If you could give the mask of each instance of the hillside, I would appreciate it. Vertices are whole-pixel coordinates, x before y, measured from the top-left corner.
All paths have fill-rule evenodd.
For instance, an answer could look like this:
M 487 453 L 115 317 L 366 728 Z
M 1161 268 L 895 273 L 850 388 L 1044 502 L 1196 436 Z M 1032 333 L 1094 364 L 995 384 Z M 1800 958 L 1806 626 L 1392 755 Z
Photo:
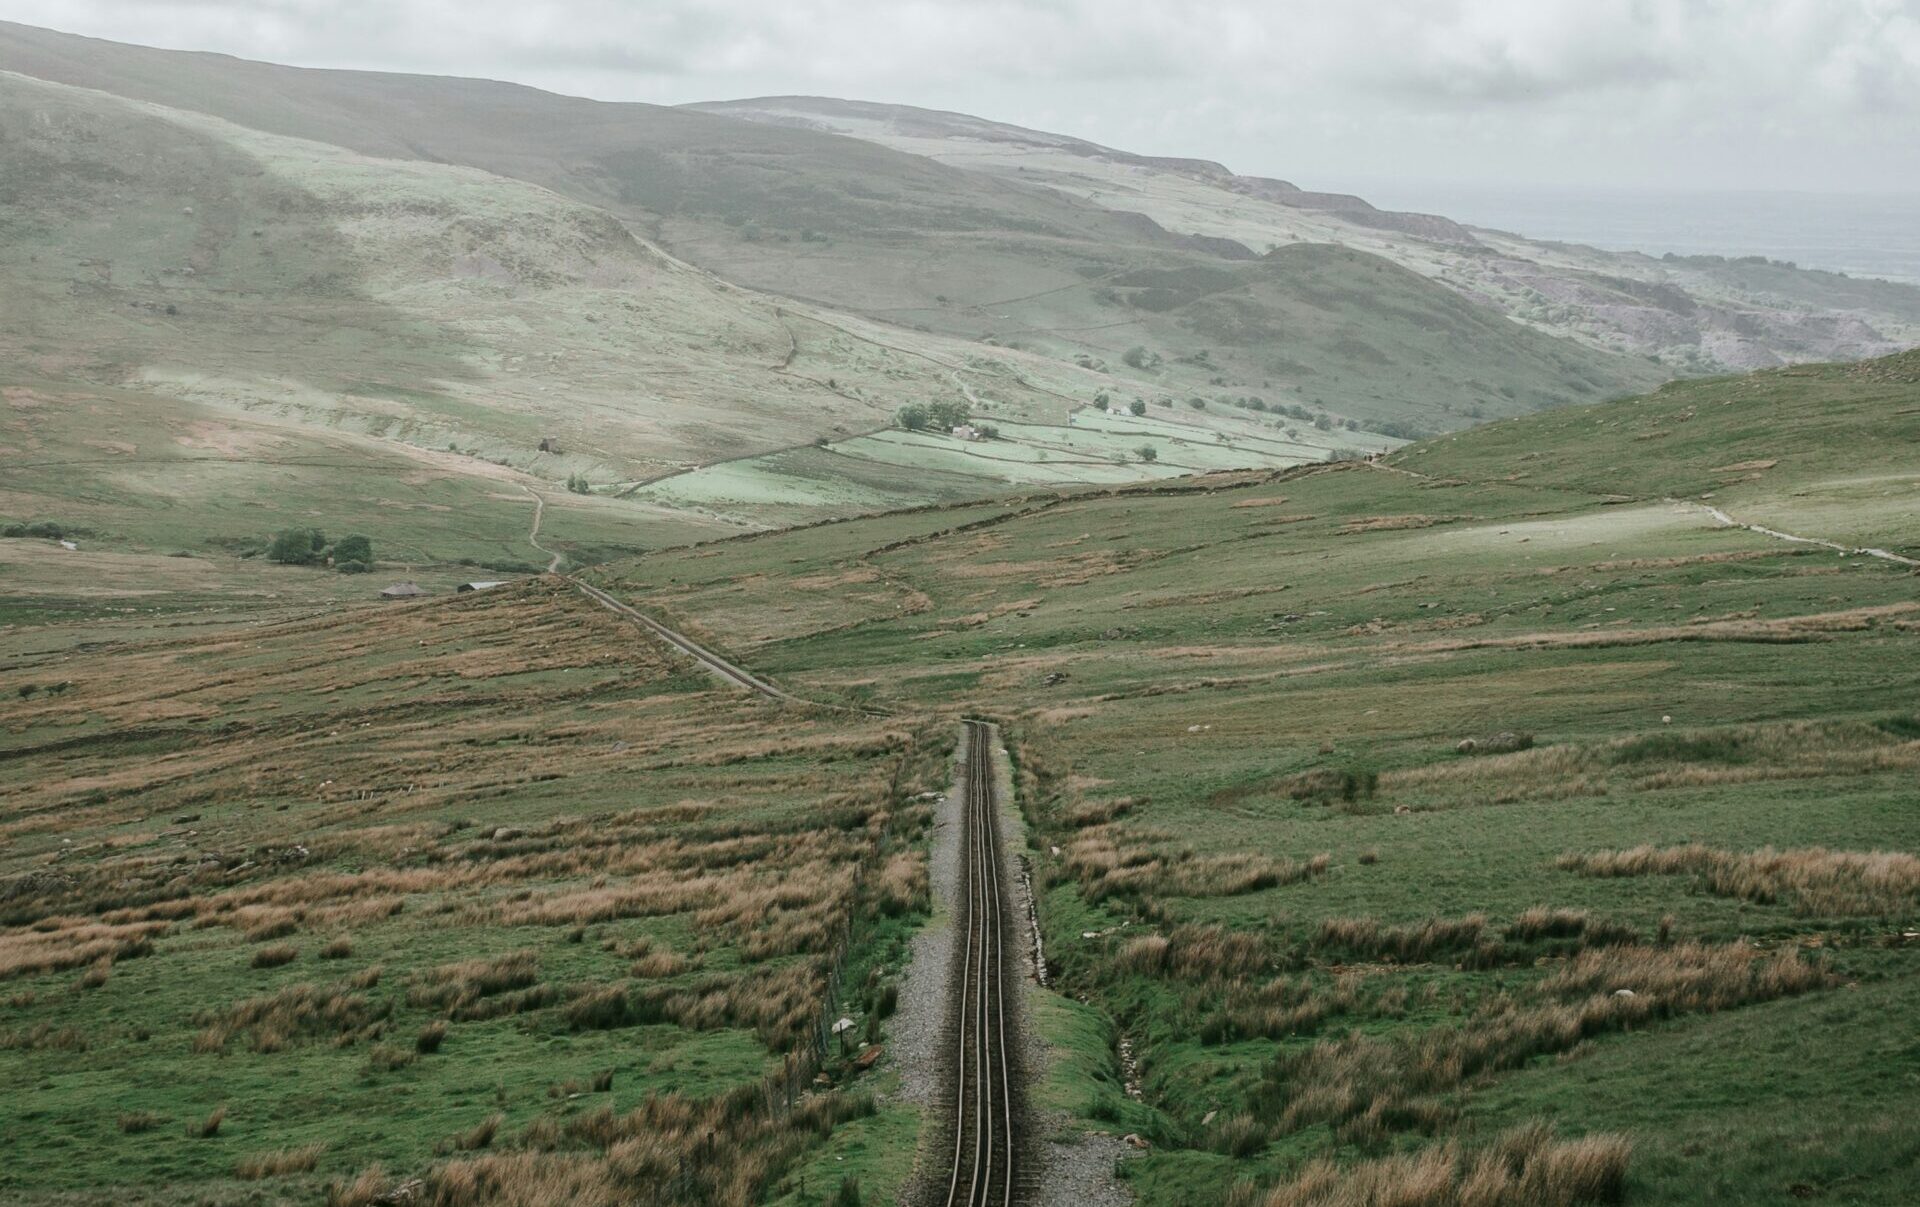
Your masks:
M 771 97 L 697 105 L 695 109 L 796 129 L 841 133 L 977 172 L 1039 185 L 1119 211 L 1143 214 L 1169 230 L 1261 250 L 1297 242 L 1334 243 L 1380 256 L 1535 327 L 1598 348 L 1653 357 L 1685 371 L 1746 370 L 1788 362 L 1875 356 L 1920 342 L 1920 289 L 1776 264 L 1612 253 L 1585 247 L 1540 242 L 1507 232 L 1473 229 L 1436 215 L 1385 212 L 1350 194 L 1305 190 L 1288 181 L 1238 175 L 1219 163 L 1142 156 L 1072 138 L 951 113 L 817 97 Z
M 783 516 L 650 505 L 630 496 L 640 486 L 706 464 L 883 431 L 902 404 L 969 401 L 1008 419 L 1055 423 L 1111 380 L 1073 365 L 873 325 L 741 290 L 660 252 L 606 213 L 517 180 L 418 160 L 391 160 L 19 76 L 0 76 L 1 270 L 18 305 L 0 337 L 8 372 L 7 452 L 20 458 L 0 498 L 0 514 L 17 521 L 53 521 L 150 548 L 206 550 L 309 519 L 368 531 L 413 561 L 529 562 L 533 497 L 545 494 L 549 538 L 570 549 L 655 546 L 780 522 Z M 1339 446 L 1314 434 L 1303 442 L 1251 442 L 1242 464 L 1286 464 L 1347 446 L 1382 447 L 1379 436 L 1346 435 Z M 921 485 L 906 479 L 856 502 L 866 510 L 926 501 Z M 946 490 L 978 496 L 1001 485 L 991 464 L 955 472 Z M 796 497 L 788 521 L 838 505 L 827 497 Z M 1181 473 L 1173 461 L 1121 471 L 1124 478 Z M 585 496 L 560 489 L 573 476 L 595 489 Z M 1224 424 L 1250 438 L 1264 424 Z
M 1047 490 L 711 542 L 601 566 L 589 577 L 805 698 L 874 712 L 750 698 L 714 684 L 557 579 L 421 602 L 344 608 L 293 567 L 237 589 L 227 563 L 61 551 L 51 542 L 0 538 L 10 592 L 63 583 L 71 607 L 14 607 L 0 640 L 11 683 L 0 718 L 0 1040 L 25 1089 L 0 1107 L 21 1154 L 0 1173 L 9 1201 L 51 1204 L 134 1186 L 152 1204 L 241 1201 L 259 1192 L 366 1204 L 411 1180 L 480 1205 L 563 1186 L 569 1202 L 812 1202 L 853 1180 L 870 1202 L 894 1198 L 934 1120 L 911 1091 L 919 937 L 941 929 L 938 799 L 959 715 L 1001 720 L 1052 985 L 1024 991 L 1037 1042 L 1032 1098 L 1046 1153 L 1080 1152 L 1144 1204 L 1316 1201 L 1309 1188 L 1459 1176 L 1495 1144 L 1516 1169 L 1588 1160 L 1625 1203 L 1904 1202 L 1920 1139 L 1910 1110 L 1915 1056 L 1890 1020 L 1920 1009 L 1920 830 L 1907 803 L 1916 766 L 1913 439 L 1920 361 L 1907 356 L 1674 385 L 1642 398 L 1515 419 L 1408 447 L 1386 460 Z M 876 1056 L 810 1038 L 845 1016 Z
M 748 287 L 877 319 L 906 334 L 917 328 L 1101 367 L 1116 380 L 1085 390 L 1082 400 L 1107 387 L 1181 398 L 1230 392 L 1329 410 L 1336 416 L 1426 430 L 1644 387 L 1666 374 L 1645 361 L 1569 344 L 1498 321 L 1426 278 L 1397 280 L 1376 321 L 1350 341 L 1296 320 L 1326 292 L 1368 294 L 1387 267 L 1361 256 L 1303 273 L 1252 262 L 1245 246 L 1170 232 L 1151 219 L 1014 178 L 953 167 L 851 138 L 661 107 L 594 103 L 486 81 L 302 70 L 212 56 L 148 50 L 0 23 L 0 70 L 216 117 L 253 130 L 325 144 L 383 160 L 464 166 L 542 187 L 610 215 L 672 255 Z M 1135 345 L 1160 362 L 1151 373 L 1133 369 L 1122 358 Z
M 1920 1135 L 1902 1121 L 1918 1069 L 1881 1023 L 1920 995 L 1910 933 L 1920 913 L 1920 833 L 1903 802 L 1915 762 L 1915 515 L 1920 488 L 1911 460 L 1920 366 L 1913 354 L 1851 366 L 1816 366 L 1668 387 L 1645 398 L 1512 420 L 1407 448 L 1386 462 L 1205 479 L 1170 494 L 1121 489 L 950 513 L 945 528 L 911 535 L 878 520 L 723 543 L 604 568 L 602 582 L 803 694 L 901 710 L 957 707 L 1003 719 L 1013 733 L 1046 946 L 1060 992 L 1096 1006 L 1101 1024 L 1055 1020 L 1058 1066 L 1087 1076 L 1052 1093 L 1068 1132 L 1145 1134 L 1153 1147 L 1123 1166 L 1143 1204 L 1225 1199 L 1232 1185 L 1288 1183 L 1321 1155 L 1391 1181 L 1380 1152 L 1488 1143 L 1501 1129 L 1547 1119 L 1565 1135 L 1620 1134 L 1633 1148 L 1627 1203 L 1780 1202 L 1833 1191 L 1859 1203 L 1900 1203 Z M 1122 1038 L 1137 1065 L 1137 1101 L 1109 1045 Z M 1652 1013 L 1610 1016 L 1624 987 Z

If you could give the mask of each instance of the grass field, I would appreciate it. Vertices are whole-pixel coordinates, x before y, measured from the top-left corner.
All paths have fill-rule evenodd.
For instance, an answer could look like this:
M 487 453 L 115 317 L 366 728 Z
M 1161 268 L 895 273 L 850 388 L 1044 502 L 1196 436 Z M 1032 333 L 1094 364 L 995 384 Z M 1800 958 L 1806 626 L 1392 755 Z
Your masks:
M 862 1085 L 791 1114 L 767 1108 L 814 1075 L 816 1051 L 843 1077 L 845 1057 L 821 1041 L 828 1014 L 848 1010 L 864 1024 L 927 889 L 915 839 L 928 814 L 913 793 L 945 772 L 947 745 L 910 726 L 783 713 L 771 734 L 764 714 L 667 665 L 631 628 L 566 587 L 542 585 L 72 652 L 16 668 L 0 710 L 5 881 L 0 1042 L 9 1082 L 0 1195 L 20 1203 L 121 1185 L 139 1201 L 255 1201 L 248 1183 L 270 1169 L 279 1195 L 314 1201 L 326 1183 L 380 1192 L 442 1155 L 433 1192 L 457 1199 L 468 1182 L 535 1197 L 564 1183 L 574 1203 L 629 1201 L 628 1195 L 755 1199 L 817 1134 L 879 1127 Z
M 1118 1093 L 1114 1069 L 1047 1092 L 1093 1127 L 1142 1132 L 1154 1145 L 1125 1168 L 1144 1203 L 1272 1193 L 1272 1203 L 1314 1202 L 1312 1161 L 1327 1157 L 1385 1185 L 1419 1172 L 1389 1155 L 1414 1150 L 1463 1178 L 1501 1130 L 1546 1120 L 1564 1141 L 1619 1132 L 1634 1150 L 1625 1184 L 1631 1202 L 1904 1202 L 1919 1149 L 1916 1051 L 1887 1030 L 1920 985 L 1910 933 L 1920 917 L 1920 830 L 1911 811 L 1920 610 L 1908 567 L 1720 525 L 1699 501 L 1794 532 L 1913 555 L 1911 447 L 1917 371 L 1908 357 L 1668 388 L 1643 400 L 1516 420 L 1407 449 L 1383 466 L 1319 467 L 1025 500 L 1016 510 L 953 513 L 943 532 L 861 521 L 656 555 L 602 572 L 613 587 L 683 621 L 793 689 L 910 710 L 960 700 L 1008 721 L 1047 893 L 1043 919 L 1064 992 L 1092 1000 L 1139 1055 L 1141 1100 Z
M 747 700 L 696 678 L 555 579 L 423 603 L 355 607 L 342 575 L 12 540 L 0 720 L 0 1060 L 9 1071 L 7 1197 L 53 1203 L 112 1187 L 137 1202 L 250 1202 L 264 1177 L 278 1196 L 362 1203 L 415 1176 L 443 1203 L 827 1200 L 850 1177 L 876 1202 L 903 1184 L 921 1128 L 884 1059 L 861 1075 L 817 1027 L 842 1013 L 884 1045 L 889 986 L 926 904 L 925 797 L 948 774 L 956 714 L 995 715 L 1009 736 L 1055 989 L 1035 1005 L 1045 1135 L 1139 1135 L 1120 1175 L 1142 1203 L 1317 1204 L 1439 1186 L 1425 1202 L 1904 1203 L 1919 1150 L 1920 1056 L 1899 1024 L 1920 995 L 1920 824 L 1909 805 L 1920 754 L 1920 609 L 1910 565 L 1723 524 L 1707 511 L 1912 558 L 1914 356 L 1669 387 L 1645 399 L 1530 417 L 1355 462 L 1045 489 L 696 544 L 602 565 L 588 575 L 805 698 L 886 708 L 885 717 Z

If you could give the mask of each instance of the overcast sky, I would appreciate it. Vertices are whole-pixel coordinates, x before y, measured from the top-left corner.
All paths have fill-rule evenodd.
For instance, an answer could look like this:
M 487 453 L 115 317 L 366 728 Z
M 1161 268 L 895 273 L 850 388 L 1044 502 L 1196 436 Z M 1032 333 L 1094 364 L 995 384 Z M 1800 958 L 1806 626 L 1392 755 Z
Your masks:
M 1334 188 L 1387 178 L 1472 184 L 1920 191 L 1920 0 L 1219 0 L 1183 4 L 1119 0 L 0 0 L 0 18 L 144 44 L 210 50 L 294 64 L 488 76 L 589 97 L 669 103 L 795 92 L 951 108 L 1144 152 L 1216 158 L 1243 172 L 1282 176 L 1308 187 Z

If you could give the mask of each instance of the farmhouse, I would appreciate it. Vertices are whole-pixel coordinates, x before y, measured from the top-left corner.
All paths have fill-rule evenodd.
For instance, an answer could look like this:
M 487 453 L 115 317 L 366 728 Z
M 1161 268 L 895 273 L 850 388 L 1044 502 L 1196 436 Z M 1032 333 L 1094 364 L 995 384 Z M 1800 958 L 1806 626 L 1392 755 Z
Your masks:
M 504 580 L 487 580 L 462 583 L 456 588 L 456 592 L 471 592 L 491 589 L 504 585 Z
M 389 585 L 380 592 L 383 597 L 391 599 L 423 596 L 428 593 L 412 581 L 404 581 Z
M 953 427 L 950 434 L 956 438 L 969 441 L 979 441 L 982 437 L 980 431 L 974 425 L 962 423 Z

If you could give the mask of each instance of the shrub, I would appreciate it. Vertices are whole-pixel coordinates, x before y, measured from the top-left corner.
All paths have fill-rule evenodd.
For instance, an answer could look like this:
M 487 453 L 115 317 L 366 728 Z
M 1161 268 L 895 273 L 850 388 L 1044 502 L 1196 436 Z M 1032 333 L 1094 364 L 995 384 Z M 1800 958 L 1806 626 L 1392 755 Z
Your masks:
M 317 561 L 326 547 L 325 535 L 318 530 L 307 528 L 293 528 L 276 533 L 270 541 L 267 552 L 267 559 L 280 564 L 295 565 L 309 565 Z
M 1157 461 L 1158 451 L 1154 446 L 1144 444 L 1135 449 L 1135 454 L 1140 461 L 1149 463 Z
M 436 1020 L 424 1026 L 415 1039 L 415 1048 L 418 1053 L 429 1054 L 439 1051 L 448 1030 L 445 1020 Z
M 336 564 L 344 562 L 354 562 L 370 564 L 374 559 L 373 551 L 370 538 L 363 534 L 350 534 L 341 538 L 335 545 L 331 553 Z
M 118 1124 L 120 1131 L 126 1134 L 140 1134 L 154 1130 L 164 1121 L 163 1117 L 154 1112 L 125 1112 L 118 1116 Z
M 330 941 L 321 949 L 319 954 L 321 959 L 340 959 L 349 957 L 352 952 L 352 940 L 344 935 Z
M 189 1123 L 186 1130 L 188 1138 L 208 1139 L 217 1136 L 227 1113 L 227 1107 L 223 1105 L 217 1108 L 202 1120 L 197 1123 Z
M 372 567 L 369 563 L 362 561 L 336 562 L 335 568 L 337 572 L 345 574 L 357 574 L 370 572 Z

